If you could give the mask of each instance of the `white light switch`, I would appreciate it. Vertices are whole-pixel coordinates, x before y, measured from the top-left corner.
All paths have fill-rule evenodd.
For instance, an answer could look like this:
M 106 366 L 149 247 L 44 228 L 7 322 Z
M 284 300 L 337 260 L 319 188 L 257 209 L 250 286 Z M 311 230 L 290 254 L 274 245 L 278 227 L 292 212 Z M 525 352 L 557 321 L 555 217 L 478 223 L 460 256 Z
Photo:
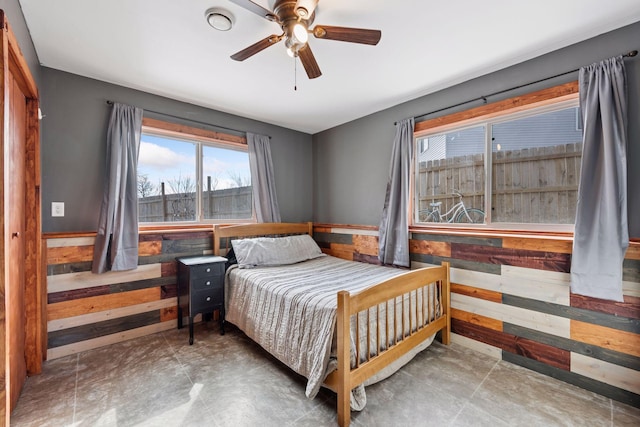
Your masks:
M 64 217 L 64 202 L 52 202 L 51 207 L 51 216 L 54 217 Z

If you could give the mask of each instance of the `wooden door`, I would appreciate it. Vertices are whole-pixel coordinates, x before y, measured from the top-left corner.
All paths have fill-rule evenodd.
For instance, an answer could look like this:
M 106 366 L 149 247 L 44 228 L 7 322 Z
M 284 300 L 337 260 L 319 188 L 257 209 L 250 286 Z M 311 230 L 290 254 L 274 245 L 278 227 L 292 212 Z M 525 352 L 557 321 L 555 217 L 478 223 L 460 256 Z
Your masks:
M 0 383 L 0 424 L 9 425 L 11 410 L 15 407 L 27 374 L 40 373 L 46 349 L 46 283 L 43 279 L 41 262 L 40 165 L 38 108 L 38 90 L 4 13 L 0 9 L 0 139 L 2 146 L 0 153 Z
M 26 123 L 26 98 L 10 71 L 8 78 L 8 89 L 7 103 L 9 118 L 9 155 L 7 159 L 8 173 L 8 216 L 7 221 L 9 233 L 9 249 L 7 253 L 11 261 L 8 266 L 8 280 L 5 291 L 7 331 L 8 385 L 8 399 L 10 411 L 15 407 L 26 377 L 25 336 L 26 317 L 25 312 L 25 195 Z

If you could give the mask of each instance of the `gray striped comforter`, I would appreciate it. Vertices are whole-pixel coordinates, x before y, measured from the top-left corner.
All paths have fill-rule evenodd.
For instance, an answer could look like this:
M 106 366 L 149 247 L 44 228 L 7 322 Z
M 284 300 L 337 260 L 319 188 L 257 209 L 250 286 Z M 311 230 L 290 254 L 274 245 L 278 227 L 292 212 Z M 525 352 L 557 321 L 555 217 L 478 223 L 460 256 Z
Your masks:
M 398 269 L 342 260 L 334 257 L 327 256 L 292 265 L 249 269 L 230 268 L 227 273 L 225 294 L 226 302 L 226 320 L 234 324 L 265 349 L 296 372 L 308 378 L 306 394 L 310 399 L 316 395 L 327 374 L 337 315 L 337 292 L 341 290 L 358 291 L 404 272 Z

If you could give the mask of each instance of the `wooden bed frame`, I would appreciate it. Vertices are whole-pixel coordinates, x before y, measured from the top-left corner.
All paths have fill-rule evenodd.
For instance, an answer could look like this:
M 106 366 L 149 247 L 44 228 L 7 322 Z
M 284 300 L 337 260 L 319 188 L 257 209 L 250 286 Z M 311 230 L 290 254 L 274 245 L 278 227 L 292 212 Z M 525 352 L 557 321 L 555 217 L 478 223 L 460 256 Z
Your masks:
M 409 271 L 387 280 L 356 294 L 341 290 L 337 295 L 337 369 L 327 376 L 325 385 L 337 392 L 337 417 L 340 426 L 348 426 L 350 422 L 350 391 L 417 346 L 438 331 L 442 331 L 441 340 L 447 346 L 450 342 L 450 286 L 449 263 L 443 262 L 442 266 L 425 268 Z M 221 255 L 221 242 L 226 239 L 225 248 L 230 247 L 230 238 L 244 238 L 264 236 L 280 236 L 313 233 L 313 223 L 267 223 L 225 226 L 214 225 L 214 255 Z M 370 327 L 370 310 L 379 310 L 380 306 L 401 297 L 403 311 L 406 295 L 414 293 L 416 303 L 412 305 L 409 297 L 409 313 L 415 313 L 416 322 L 409 314 L 409 325 L 405 325 L 404 315 L 398 317 L 394 309 L 393 325 L 402 325 L 402 331 L 411 331 L 394 340 L 393 345 L 381 347 L 380 338 L 380 326 L 376 320 L 374 329 Z M 358 348 L 356 352 L 357 366 L 350 367 L 351 315 L 366 312 L 367 319 L 366 326 L 367 343 L 374 339 L 377 344 L 377 352 L 373 357 L 368 354 L 361 356 Z M 439 301 L 440 313 L 434 313 L 428 303 L 431 296 L 424 297 L 424 286 L 433 283 L 437 286 L 434 295 Z M 387 317 L 385 321 L 386 332 L 384 336 L 388 338 L 389 315 L 386 309 Z M 419 292 L 422 292 L 422 305 L 417 304 Z M 420 309 L 425 321 L 418 323 Z M 375 318 L 380 319 L 378 313 Z M 358 335 L 355 342 L 359 342 Z M 367 359 L 361 362 L 362 357 Z

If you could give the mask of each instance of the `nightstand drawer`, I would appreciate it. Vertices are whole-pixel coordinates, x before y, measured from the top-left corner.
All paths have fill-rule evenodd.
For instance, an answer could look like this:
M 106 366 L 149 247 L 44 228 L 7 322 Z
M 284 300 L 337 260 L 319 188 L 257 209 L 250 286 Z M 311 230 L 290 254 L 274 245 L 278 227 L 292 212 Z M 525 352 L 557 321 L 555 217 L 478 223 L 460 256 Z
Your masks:
M 223 296 L 222 289 L 213 289 L 209 290 L 205 290 L 194 292 L 192 296 L 191 303 L 191 309 L 192 313 L 197 313 L 209 310 L 210 308 L 212 312 L 216 308 L 220 307 L 223 303 Z
M 220 289 L 224 286 L 224 282 L 222 276 L 216 275 L 218 276 L 210 276 L 198 277 L 192 278 L 192 286 L 194 291 L 202 290 L 207 289 Z
M 190 273 L 192 280 L 205 277 L 211 278 L 210 277 L 222 275 L 224 274 L 224 270 L 225 264 L 219 262 L 217 263 L 207 264 L 190 266 Z

